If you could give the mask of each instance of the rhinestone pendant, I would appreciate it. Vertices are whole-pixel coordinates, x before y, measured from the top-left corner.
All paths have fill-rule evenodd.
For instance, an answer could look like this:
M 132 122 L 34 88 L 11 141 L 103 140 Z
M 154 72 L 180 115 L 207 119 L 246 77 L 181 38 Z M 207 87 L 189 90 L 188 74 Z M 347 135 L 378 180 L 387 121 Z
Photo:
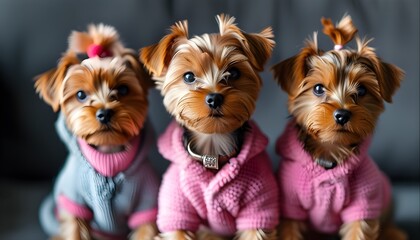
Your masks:
M 204 155 L 200 158 L 202 158 L 203 166 L 210 169 L 218 169 L 218 157 L 214 156 L 206 155 Z

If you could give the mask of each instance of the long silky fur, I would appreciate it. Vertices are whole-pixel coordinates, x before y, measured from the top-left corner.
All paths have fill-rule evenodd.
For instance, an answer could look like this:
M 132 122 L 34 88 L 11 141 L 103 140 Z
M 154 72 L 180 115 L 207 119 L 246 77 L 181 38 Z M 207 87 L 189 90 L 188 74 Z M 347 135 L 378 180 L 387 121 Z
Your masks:
M 153 240 L 156 236 L 158 232 L 156 224 L 152 223 L 147 223 L 149 224 L 144 224 L 140 226 L 131 233 L 129 237 L 129 240 Z
M 250 230 L 242 230 L 238 232 L 234 238 L 234 240 L 276 240 L 277 238 L 277 230 L 267 231 L 260 229 L 252 229 Z
M 180 230 L 176 230 L 176 231 L 161 233 L 154 239 L 159 240 L 194 240 L 196 239 L 195 234 L 189 231 Z
M 280 222 L 279 227 L 279 239 L 290 240 L 303 240 L 303 237 L 306 230 L 306 226 L 304 222 L 303 221 L 284 219 L 283 218 Z
M 342 236 L 342 240 L 377 240 L 379 235 L 380 223 L 378 219 L 374 220 L 361 220 L 343 224 L 343 225 L 340 230 L 340 235 Z
M 90 229 L 89 225 L 85 220 L 78 218 L 66 213 L 62 212 L 61 214 L 60 212 L 60 235 L 55 237 L 54 239 L 60 239 L 67 240 L 65 239 L 80 240 L 91 240 Z

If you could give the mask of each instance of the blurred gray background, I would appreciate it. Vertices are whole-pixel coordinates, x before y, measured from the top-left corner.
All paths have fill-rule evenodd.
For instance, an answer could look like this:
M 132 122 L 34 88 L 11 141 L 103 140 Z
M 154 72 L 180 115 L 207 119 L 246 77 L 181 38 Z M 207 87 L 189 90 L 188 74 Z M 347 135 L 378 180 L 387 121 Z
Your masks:
M 35 93 L 33 86 L 33 77 L 55 66 L 61 54 L 67 47 L 67 38 L 72 30 L 85 30 L 87 24 L 101 22 L 115 26 L 126 46 L 135 49 L 157 42 L 174 22 L 185 19 L 189 21 L 190 36 L 218 30 L 214 15 L 226 13 L 236 17 L 238 26 L 248 32 L 257 32 L 268 26 L 272 26 L 275 34 L 276 47 L 263 75 L 264 85 L 253 117 L 270 139 L 268 150 L 272 158 L 273 168 L 277 168 L 279 160 L 274 151 L 274 143 L 287 122 L 286 96 L 275 83 L 269 70 L 270 66 L 297 53 L 303 45 L 303 41 L 315 31 L 319 31 L 319 42 L 322 49 L 332 49 L 332 42 L 322 33 L 321 16 L 331 17 L 335 23 L 346 13 L 350 14 L 361 35 L 375 39 L 371 44 L 383 60 L 397 65 L 405 71 L 406 75 L 401 87 L 394 97 L 392 104 L 386 104 L 385 113 L 381 116 L 370 152 L 375 160 L 391 179 L 394 186 L 395 212 L 398 224 L 409 232 L 411 239 L 420 239 L 419 226 L 419 43 L 419 0 L 413 0 L 257 0 L 210 0 L 206 1 L 190 0 L 123 0 L 117 1 L 103 0 L 89 1 L 75 0 L 71 1 L 53 0 L 34 1 L 30 0 L 0 0 L 0 85 L 1 109 L 0 126 L 1 130 L 0 205 L 0 239 L 47 239 L 39 227 L 37 211 L 42 198 L 50 191 L 53 180 L 63 163 L 66 155 L 65 147 L 58 139 L 53 125 L 57 116 Z M 161 104 L 161 95 L 155 90 L 150 93 L 150 117 L 159 136 L 171 119 Z M 158 172 L 163 173 L 168 164 L 154 149 L 151 159 Z

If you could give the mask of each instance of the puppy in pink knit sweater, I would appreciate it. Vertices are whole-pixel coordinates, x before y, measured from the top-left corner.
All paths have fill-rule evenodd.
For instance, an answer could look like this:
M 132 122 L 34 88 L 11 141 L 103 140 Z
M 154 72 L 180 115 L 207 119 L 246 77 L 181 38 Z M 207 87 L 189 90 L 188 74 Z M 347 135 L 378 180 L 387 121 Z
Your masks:
M 334 49 L 326 52 L 319 49 L 315 35 L 313 40 L 309 40 L 299 54 L 278 64 L 273 68 L 276 78 L 289 97 L 288 107 L 292 117 L 284 132 L 277 142 L 277 151 L 282 159 L 279 174 L 282 219 L 280 230 L 280 239 L 304 239 L 304 235 L 314 236 L 311 232 L 327 234 L 340 234 L 343 240 L 377 240 L 379 236 L 394 240 L 405 239 L 405 235 L 389 222 L 380 221 L 381 217 L 385 219 L 390 206 L 390 183 L 368 154 L 368 149 L 377 119 L 384 108 L 384 101 L 391 102 L 391 97 L 399 86 L 404 73 L 395 66 L 381 61 L 372 48 L 368 46 L 369 41 L 357 39 L 357 50 L 344 48 L 345 44 L 353 39 L 357 31 L 352 22 L 350 16 L 344 16 L 337 26 L 333 25 L 329 19 L 322 19 L 325 34 L 331 38 L 335 45 Z
M 142 49 L 140 59 L 151 73 L 164 98 L 164 105 L 176 121 L 172 122 L 159 140 L 158 145 L 161 154 L 172 163 L 164 175 L 159 195 L 158 225 L 162 239 L 230 239 L 234 236 L 238 239 L 274 239 L 279 216 L 278 205 L 278 190 L 269 157 L 265 150 L 268 140 L 251 118 L 262 83 L 258 74 L 271 54 L 274 44 L 272 31 L 269 27 L 259 33 L 251 34 L 243 32 L 234 24 L 234 18 L 220 14 L 217 18 L 219 25 L 220 33 L 206 34 L 188 39 L 187 21 L 176 23 L 171 29 L 171 33 L 165 36 L 159 43 Z

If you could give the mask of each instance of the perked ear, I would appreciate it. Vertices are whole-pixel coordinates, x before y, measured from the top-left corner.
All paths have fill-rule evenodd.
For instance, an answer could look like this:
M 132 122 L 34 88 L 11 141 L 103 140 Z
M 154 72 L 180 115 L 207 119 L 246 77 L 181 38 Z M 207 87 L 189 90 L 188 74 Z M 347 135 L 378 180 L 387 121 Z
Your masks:
M 145 66 L 153 75 L 157 77 L 162 75 L 166 70 L 169 65 L 173 52 L 173 48 L 174 44 L 178 39 L 183 38 L 188 39 L 188 25 L 186 19 L 185 21 L 181 21 L 172 26 L 171 27 L 171 33 L 162 38 L 159 43 L 146 47 L 142 48 L 140 51 L 140 60 Z
M 57 67 L 35 77 L 35 88 L 37 93 L 39 93 L 41 98 L 48 104 L 52 107 L 55 112 L 59 111 L 60 103 L 60 95 L 59 91 L 63 81 L 66 75 L 66 73 L 69 67 L 75 64 L 79 64 L 80 62 L 76 55 L 73 53 L 66 53 L 60 60 Z
M 257 34 L 251 34 L 243 33 L 244 37 L 245 36 L 248 47 L 250 53 L 248 58 L 251 60 L 251 64 L 259 71 L 264 71 L 264 66 L 267 61 L 270 57 L 272 53 L 275 43 L 273 39 L 274 37 L 271 27 L 268 27 L 261 32 Z
M 377 78 L 380 90 L 381 95 L 384 100 L 390 103 L 392 102 L 392 97 L 395 92 L 399 87 L 402 80 L 404 76 L 404 71 L 398 67 L 394 65 L 388 63 L 382 62 L 380 58 L 378 58 L 373 48 L 368 46 L 368 43 L 372 40 L 363 40 L 356 38 L 357 42 L 358 50 L 359 55 L 367 59 L 372 64 L 372 69 L 375 73 Z
M 246 33 L 242 31 L 237 27 L 235 22 L 235 18 L 224 14 L 216 15 L 216 19 L 219 25 L 220 34 L 222 35 L 231 34 L 240 40 L 253 67 L 258 71 L 263 71 L 265 63 L 270 57 L 274 47 L 275 43 L 273 39 L 274 37 L 271 27 L 268 27 L 259 33 Z
M 280 85 L 283 90 L 288 93 L 289 96 L 294 96 L 299 86 L 302 81 L 306 76 L 309 71 L 308 61 L 310 57 L 320 54 L 318 48 L 316 38 L 317 40 L 317 34 L 315 31 L 313 40 L 306 41 L 306 46 L 302 49 L 300 53 L 279 63 L 275 65 L 271 69 L 275 79 Z

